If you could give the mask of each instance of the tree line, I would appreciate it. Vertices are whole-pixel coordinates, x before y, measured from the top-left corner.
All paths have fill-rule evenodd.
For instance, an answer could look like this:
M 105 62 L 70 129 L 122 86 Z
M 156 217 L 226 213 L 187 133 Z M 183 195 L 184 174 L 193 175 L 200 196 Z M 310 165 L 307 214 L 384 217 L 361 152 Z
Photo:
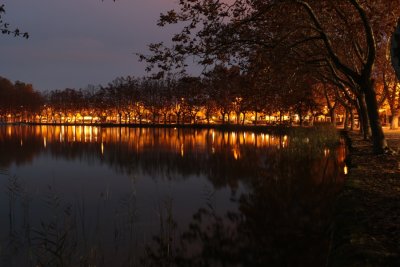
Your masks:
M 83 89 L 66 88 L 61 90 L 53 90 L 41 93 L 33 89 L 32 85 L 17 81 L 14 84 L 5 78 L 0 78 L 0 114 L 2 122 L 30 122 L 69 123 L 85 122 L 92 123 L 96 122 L 125 124 L 160 123 L 168 124 L 227 123 L 245 124 L 250 123 L 258 124 L 261 118 L 265 119 L 267 115 L 281 124 L 286 117 L 286 123 L 296 115 L 300 124 L 307 118 L 311 123 L 319 115 L 323 115 L 323 103 L 316 101 L 316 94 L 309 94 L 308 90 L 301 94 L 288 91 L 284 95 L 283 91 L 277 92 L 278 88 L 267 90 L 252 82 L 254 77 L 241 73 L 239 68 L 231 67 L 217 66 L 203 77 L 195 77 L 185 76 L 156 79 L 152 77 L 145 77 L 137 78 L 129 76 L 116 78 L 105 86 L 100 85 L 96 86 L 90 85 Z
M 1 121 L 6 121 L 7 117 L 12 118 L 21 117 L 26 119 L 41 111 L 44 101 L 43 95 L 37 91 L 33 88 L 32 84 L 28 84 L 18 81 L 14 83 L 5 78 L 0 77 L 0 111 Z
M 144 77 L 118 77 L 106 85 L 90 85 L 82 89 L 67 88 L 41 92 L 34 89 L 32 85 L 18 81 L 14 83 L 5 78 L 0 78 L 0 122 L 68 123 L 103 123 L 126 124 L 209 124 L 214 123 L 225 124 L 229 123 L 240 124 L 295 124 L 303 125 L 305 121 L 310 125 L 319 120 L 329 121 L 335 125 L 340 113 L 345 128 L 355 129 L 356 110 L 338 100 L 333 88 L 327 84 L 310 84 L 305 81 L 298 81 L 299 88 L 286 87 L 282 82 L 266 83 L 255 74 L 242 72 L 238 66 L 228 67 L 220 65 L 201 77 L 181 76 L 176 75 L 164 78 Z M 386 92 L 394 85 L 380 86 L 381 104 L 399 99 L 391 98 Z M 280 75 L 271 73 L 272 78 Z

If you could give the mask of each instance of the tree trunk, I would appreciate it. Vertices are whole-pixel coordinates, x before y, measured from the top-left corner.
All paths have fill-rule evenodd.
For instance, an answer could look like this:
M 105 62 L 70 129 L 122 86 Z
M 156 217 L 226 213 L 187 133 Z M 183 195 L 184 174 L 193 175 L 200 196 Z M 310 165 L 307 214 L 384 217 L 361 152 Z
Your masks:
M 353 131 L 355 126 L 355 122 L 354 113 L 353 109 L 350 108 L 350 130 Z
M 347 131 L 349 127 L 349 114 L 350 116 L 349 111 L 349 109 L 346 108 L 345 113 L 344 127 L 344 131 L 345 130 Z
M 399 123 L 400 110 L 395 110 L 397 111 L 392 111 L 392 116 L 390 128 L 391 130 L 395 130 L 398 129 Z
M 193 124 L 197 124 L 197 111 L 193 116 Z
M 364 88 L 365 92 L 365 101 L 367 105 L 368 116 L 370 124 L 372 136 L 373 147 L 374 153 L 379 154 L 384 153 L 387 147 L 387 143 L 384 135 L 379 116 L 378 105 L 376 94 L 374 86 L 374 81 L 369 81 Z
M 329 113 L 330 113 L 331 121 L 332 125 L 336 127 L 336 115 L 335 108 L 330 108 Z
M 364 137 L 364 140 L 368 140 L 371 135 L 369 124 L 369 118 L 364 94 L 358 95 L 359 111 L 360 130 L 362 133 Z
M 303 117 L 301 112 L 299 109 L 298 113 L 299 117 L 299 122 L 300 126 L 303 126 Z
M 315 120 L 316 115 L 313 113 L 311 113 L 310 126 L 314 126 Z M 290 126 L 292 126 L 292 121 L 291 124 Z

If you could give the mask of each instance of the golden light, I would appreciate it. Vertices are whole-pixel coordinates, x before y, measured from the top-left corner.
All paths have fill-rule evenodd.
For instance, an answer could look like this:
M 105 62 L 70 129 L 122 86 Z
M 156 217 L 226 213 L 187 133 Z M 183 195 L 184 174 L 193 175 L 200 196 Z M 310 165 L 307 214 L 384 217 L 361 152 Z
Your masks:
M 64 125 L 61 126 L 61 131 L 60 136 L 63 135 L 61 136 L 65 136 L 65 129 Z M 60 139 L 60 141 L 61 141 L 61 140 Z
M 104 144 L 105 143 L 101 142 L 101 154 L 104 155 Z
M 78 126 L 77 128 L 76 126 L 76 141 L 81 142 L 82 140 L 82 126 Z M 75 142 L 75 137 L 74 140 Z
M 73 140 L 74 143 L 76 140 L 76 126 L 72 126 Z
M 231 133 L 232 139 L 233 144 L 234 143 L 236 139 L 236 133 L 234 132 Z
M 235 160 L 238 160 L 240 157 L 240 152 L 236 147 L 234 148 L 233 149 L 233 155 Z
M 43 139 L 43 145 L 45 149 L 47 146 L 47 141 L 45 136 Z
M 181 144 L 180 153 L 182 158 L 183 156 L 184 158 L 184 144 Z
M 90 126 L 84 126 L 83 130 L 84 138 L 84 142 L 87 142 L 88 138 L 90 143 L 91 141 L 92 143 L 92 127 Z
M 324 114 L 328 114 L 329 111 L 327 106 L 325 105 L 323 108 L 323 112 Z
M 348 168 L 346 164 L 344 167 L 344 174 L 347 175 L 348 173 Z
M 93 133 L 95 142 L 96 141 L 98 140 L 98 128 L 97 127 L 93 127 Z

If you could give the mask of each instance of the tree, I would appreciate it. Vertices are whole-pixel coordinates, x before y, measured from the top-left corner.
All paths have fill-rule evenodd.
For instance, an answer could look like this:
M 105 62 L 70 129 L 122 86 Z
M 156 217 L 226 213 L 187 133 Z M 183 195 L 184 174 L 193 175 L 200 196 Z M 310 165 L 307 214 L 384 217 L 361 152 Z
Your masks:
M 34 121 L 36 115 L 40 113 L 44 102 L 44 97 L 38 92 L 34 90 L 32 84 L 28 84 L 18 81 L 13 84 L 12 82 L 5 78 L 0 77 L 0 115 L 2 121 L 8 121 L 9 116 L 14 122 L 19 121 Z
M 1 34 L 9 35 L 13 35 L 14 37 L 21 36 L 26 39 L 29 38 L 29 34 L 26 32 L 21 32 L 18 28 L 12 29 L 14 28 L 11 28 L 9 23 L 3 21 L 2 16 L 2 15 L 6 13 L 4 4 L 3 4 L 1 5 L 0 6 L 0 30 Z
M 393 129 L 397 129 L 399 124 L 400 110 L 400 89 L 399 82 L 393 69 L 388 59 L 389 57 L 389 50 L 383 50 L 380 52 L 384 54 L 378 58 L 377 65 L 379 66 L 377 71 L 375 75 L 377 80 L 382 87 L 383 95 L 380 102 L 382 103 L 386 101 L 389 107 L 391 113 L 390 128 Z M 387 47 L 389 47 L 388 40 L 386 40 Z
M 230 119 L 229 115 L 235 109 L 235 105 L 238 106 L 238 102 L 236 98 L 240 98 L 237 94 L 240 88 L 240 82 L 241 76 L 240 69 L 237 67 L 228 68 L 222 65 L 217 65 L 213 70 L 206 74 L 207 80 L 208 78 L 211 88 L 210 94 L 214 100 L 218 110 L 221 115 L 223 124 L 226 122 L 230 123 Z
M 357 96 L 360 114 L 364 121 L 368 120 L 371 130 L 374 149 L 375 153 L 383 153 L 387 146 L 379 119 L 378 105 L 374 75 L 377 53 L 382 47 L 382 40 L 390 34 L 400 13 L 400 4 L 398 0 L 388 2 L 383 0 L 368 0 L 361 2 L 357 0 L 322 1 L 312 0 L 263 0 L 223 2 L 216 0 L 188 0 L 180 2 L 179 9 L 161 15 L 159 25 L 164 26 L 168 24 L 184 23 L 182 31 L 174 35 L 172 47 L 166 47 L 161 43 L 149 45 L 152 56 L 140 56 L 149 63 L 149 68 L 158 67 L 162 72 L 168 71 L 174 67 L 183 68 L 187 55 L 196 55 L 200 64 L 209 65 L 219 62 L 231 62 L 244 65 L 255 51 L 263 50 L 265 54 L 273 55 L 278 51 L 286 51 L 280 54 L 298 64 L 297 68 L 291 69 L 296 72 L 306 65 L 315 69 L 330 69 L 334 80 L 339 80 Z

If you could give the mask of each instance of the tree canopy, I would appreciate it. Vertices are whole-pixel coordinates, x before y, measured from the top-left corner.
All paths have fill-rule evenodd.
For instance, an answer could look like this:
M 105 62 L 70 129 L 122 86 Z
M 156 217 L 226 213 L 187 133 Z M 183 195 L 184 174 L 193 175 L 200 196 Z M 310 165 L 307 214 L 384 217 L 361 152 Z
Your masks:
M 211 67 L 217 64 L 226 64 L 239 65 L 244 72 L 249 71 L 261 54 L 267 61 L 267 68 L 285 69 L 286 77 L 280 87 L 286 86 L 294 75 L 298 81 L 306 81 L 310 85 L 320 83 L 329 83 L 334 85 L 337 97 L 347 96 L 356 102 L 355 108 L 363 122 L 363 126 L 366 137 L 371 133 L 376 153 L 382 153 L 387 147 L 379 118 L 376 90 L 377 67 L 376 62 L 382 50 L 386 50 L 391 34 L 400 14 L 400 1 L 370 0 L 322 0 L 238 0 L 232 1 L 210 0 L 180 0 L 178 9 L 169 11 L 160 16 L 159 25 L 164 27 L 170 24 L 181 24 L 183 29 L 172 37 L 172 46 L 165 46 L 162 42 L 149 45 L 151 54 L 147 56 L 142 55 L 141 59 L 147 61 L 149 69 L 158 69 L 161 73 L 184 68 L 188 56 L 196 56 L 200 64 Z

